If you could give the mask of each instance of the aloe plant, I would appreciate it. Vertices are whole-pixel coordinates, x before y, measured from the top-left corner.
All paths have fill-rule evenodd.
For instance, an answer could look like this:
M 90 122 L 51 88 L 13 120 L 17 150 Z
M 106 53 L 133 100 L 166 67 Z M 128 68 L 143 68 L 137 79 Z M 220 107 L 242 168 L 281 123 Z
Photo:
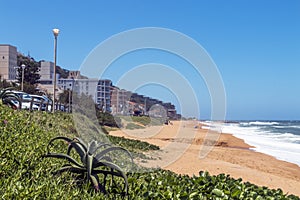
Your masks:
M 53 173 L 60 174 L 64 172 L 71 172 L 79 175 L 87 181 L 91 181 L 96 191 L 101 191 L 106 194 L 108 193 L 106 189 L 106 184 L 108 179 L 108 175 L 111 175 L 111 183 L 109 187 L 118 187 L 120 186 L 113 185 L 114 177 L 118 177 L 122 178 L 124 182 L 124 186 L 120 188 L 122 194 L 128 194 L 128 184 L 127 177 L 123 169 L 113 161 L 113 159 L 110 155 L 110 153 L 118 151 L 122 151 L 129 156 L 130 163 L 133 163 L 133 159 L 130 153 L 125 149 L 121 147 L 116 147 L 106 143 L 98 142 L 94 140 L 87 144 L 80 138 L 76 138 L 72 139 L 67 137 L 59 136 L 51 139 L 48 145 L 48 153 L 44 157 L 63 159 L 67 160 L 69 163 L 62 166 L 62 168 Z M 56 153 L 50 152 L 50 146 L 52 146 L 54 141 L 58 140 L 62 140 L 68 143 L 67 153 Z M 76 151 L 80 158 L 81 163 L 71 156 L 71 151 L 74 149 Z M 100 174 L 104 175 L 103 182 L 100 182 L 99 175 Z

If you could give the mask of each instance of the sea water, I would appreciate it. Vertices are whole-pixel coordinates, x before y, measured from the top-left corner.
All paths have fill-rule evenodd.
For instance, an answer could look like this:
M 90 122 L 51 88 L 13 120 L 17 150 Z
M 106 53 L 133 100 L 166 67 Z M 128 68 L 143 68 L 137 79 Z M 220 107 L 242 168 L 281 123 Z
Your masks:
M 222 124 L 221 127 L 222 133 L 228 133 L 232 134 L 236 137 L 243 139 L 246 143 L 254 147 L 253 150 L 273 156 L 280 160 L 288 161 L 289 162 L 294 163 L 300 166 L 300 121 L 236 121 Z M 205 122 L 206 126 L 212 127 L 217 124 L 210 121 Z

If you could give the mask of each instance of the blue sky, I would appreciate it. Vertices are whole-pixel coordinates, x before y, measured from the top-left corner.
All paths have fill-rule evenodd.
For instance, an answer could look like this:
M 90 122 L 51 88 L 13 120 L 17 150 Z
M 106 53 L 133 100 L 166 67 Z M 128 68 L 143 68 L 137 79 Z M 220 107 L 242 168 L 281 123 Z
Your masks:
M 21 53 L 32 55 L 36 60 L 53 60 L 53 40 L 52 29 L 58 27 L 61 31 L 58 40 L 58 65 L 68 69 L 77 70 L 90 52 L 98 45 L 111 36 L 130 29 L 146 27 L 161 27 L 171 29 L 182 33 L 192 38 L 204 47 L 215 63 L 219 70 L 225 86 L 227 101 L 227 119 L 300 119 L 300 25 L 300 1 L 296 0 L 286 1 L 261 1 L 257 0 L 245 1 L 173 1 L 169 0 L 163 1 L 86 1 L 61 1 L 57 0 L 49 1 L 8 1 L 0 0 L 1 6 L 0 19 L 1 17 L 0 43 L 15 45 Z M 162 52 L 146 51 L 123 57 L 113 64 L 128 70 L 132 67 L 145 63 L 154 62 L 166 64 L 172 66 L 182 62 L 182 66 L 185 66 L 184 62 Z M 200 108 L 201 118 L 210 118 L 210 97 L 204 82 L 200 81 L 197 91 L 197 95 L 201 103 Z M 178 102 L 172 93 L 155 86 L 141 88 L 139 92 L 168 101 L 172 101 L 179 107 Z M 122 70 L 117 70 L 115 78 L 112 72 L 109 78 L 116 82 L 121 75 Z M 188 76 L 193 70 L 187 70 L 185 77 L 192 81 L 198 77 Z M 191 107 L 185 114 L 192 116 L 194 108 Z

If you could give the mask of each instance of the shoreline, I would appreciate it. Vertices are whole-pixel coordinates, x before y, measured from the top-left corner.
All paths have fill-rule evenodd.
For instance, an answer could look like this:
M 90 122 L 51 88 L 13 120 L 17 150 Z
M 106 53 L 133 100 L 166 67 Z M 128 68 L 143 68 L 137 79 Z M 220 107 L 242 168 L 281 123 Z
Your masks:
M 266 186 L 275 189 L 280 188 L 286 193 L 292 194 L 300 196 L 300 167 L 296 164 L 290 163 L 285 161 L 279 160 L 272 156 L 255 151 L 253 146 L 246 144 L 244 140 L 236 137 L 229 133 L 221 133 L 216 143 L 208 154 L 203 158 L 199 157 L 203 142 L 208 130 L 200 128 L 194 128 L 195 121 L 174 121 L 172 125 L 165 125 L 160 128 L 154 127 L 147 127 L 144 129 L 121 131 L 123 130 L 112 131 L 108 133 L 111 135 L 136 139 L 154 144 L 160 147 L 162 151 L 154 152 L 151 156 L 157 158 L 156 160 L 149 160 L 144 166 L 154 167 L 158 166 L 164 169 L 172 171 L 179 174 L 198 175 L 199 171 L 208 171 L 210 174 L 215 175 L 223 173 L 228 174 L 235 179 L 242 178 L 244 183 L 248 181 L 259 186 Z M 143 137 L 146 133 L 157 132 L 148 137 Z

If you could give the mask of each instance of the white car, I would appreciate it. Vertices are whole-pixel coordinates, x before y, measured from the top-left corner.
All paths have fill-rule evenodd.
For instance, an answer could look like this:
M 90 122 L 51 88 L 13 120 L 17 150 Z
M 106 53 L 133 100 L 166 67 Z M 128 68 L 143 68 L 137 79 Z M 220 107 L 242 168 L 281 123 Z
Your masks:
M 21 109 L 30 109 L 32 98 L 30 95 L 24 92 L 18 91 L 11 91 L 14 93 L 17 95 L 18 95 L 22 102 L 21 103 Z M 39 107 L 37 105 L 33 104 L 32 105 L 32 110 L 39 110 Z M 13 104 L 18 108 L 19 108 L 19 103 L 16 101 L 12 101 Z
M 51 100 L 45 96 L 34 95 L 30 95 L 34 102 L 34 105 L 38 106 L 38 109 L 44 111 L 49 111 L 50 113 L 52 106 L 52 100 Z
M 22 102 L 21 105 L 21 109 L 30 109 L 30 104 L 32 103 L 28 102 Z M 19 108 L 19 104 L 20 105 L 18 101 L 14 100 L 11 100 L 11 104 L 15 105 L 12 107 L 15 109 Z M 37 105 L 33 104 L 32 106 L 32 110 L 39 110 L 39 107 Z

